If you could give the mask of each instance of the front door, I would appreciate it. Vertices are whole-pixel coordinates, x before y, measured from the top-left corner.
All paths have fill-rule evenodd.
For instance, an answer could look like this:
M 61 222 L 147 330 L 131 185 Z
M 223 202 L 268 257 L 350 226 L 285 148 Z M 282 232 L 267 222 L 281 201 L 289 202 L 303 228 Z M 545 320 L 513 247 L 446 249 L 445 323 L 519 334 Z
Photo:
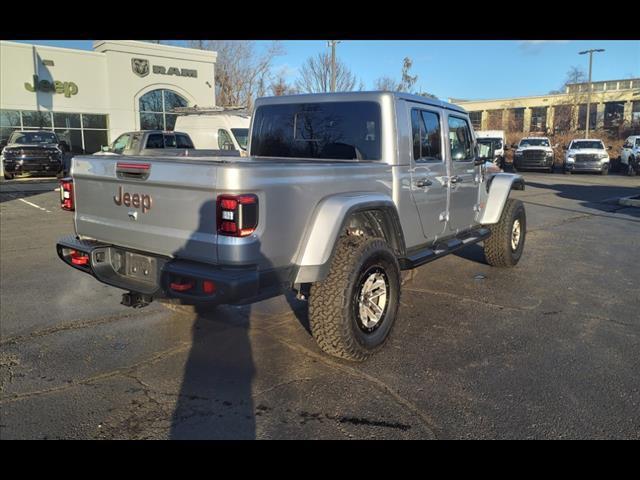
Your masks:
M 445 234 L 447 197 L 447 180 L 446 165 L 444 153 L 443 119 L 442 110 L 418 104 L 409 105 L 410 111 L 412 134 L 411 191 L 418 210 L 424 237 L 431 242 Z
M 454 113 L 447 113 L 448 140 L 447 145 L 450 161 L 450 175 L 449 179 L 450 191 L 449 215 L 448 224 L 450 233 L 466 230 L 475 224 L 476 206 L 478 199 L 479 182 L 477 180 L 478 167 L 475 166 L 475 153 L 473 140 L 470 127 L 467 119 Z

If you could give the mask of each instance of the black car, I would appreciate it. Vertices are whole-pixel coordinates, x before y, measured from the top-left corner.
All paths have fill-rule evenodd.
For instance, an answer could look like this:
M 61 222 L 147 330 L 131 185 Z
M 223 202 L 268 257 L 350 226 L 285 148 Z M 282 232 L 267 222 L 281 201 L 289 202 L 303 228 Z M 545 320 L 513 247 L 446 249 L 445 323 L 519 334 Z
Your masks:
M 4 170 L 4 178 L 13 179 L 16 175 L 29 174 L 38 174 L 61 175 L 64 168 L 64 155 L 65 145 L 54 132 L 39 130 L 35 131 L 14 131 L 9 137 L 1 153 Z

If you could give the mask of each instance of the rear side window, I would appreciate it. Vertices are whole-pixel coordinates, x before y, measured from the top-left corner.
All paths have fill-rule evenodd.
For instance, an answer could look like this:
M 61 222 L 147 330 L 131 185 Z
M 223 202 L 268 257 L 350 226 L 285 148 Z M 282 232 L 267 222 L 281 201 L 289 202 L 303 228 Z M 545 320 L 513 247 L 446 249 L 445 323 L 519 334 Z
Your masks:
M 470 129 L 467 121 L 461 118 L 450 116 L 448 120 L 451 157 L 453 161 L 467 161 L 473 159 L 473 152 Z
M 177 134 L 175 135 L 176 143 L 176 147 L 179 148 L 192 149 L 194 148 L 193 144 L 188 136 L 183 134 Z
M 380 124 L 381 116 L 379 105 L 375 102 L 321 102 L 280 105 L 265 105 L 256 110 L 252 131 L 251 146 L 251 155 L 258 156 L 319 159 L 354 160 L 381 160 Z
M 147 144 L 146 148 L 153 149 L 160 149 L 164 148 L 164 138 L 162 134 L 150 134 L 147 140 Z
M 412 109 L 412 125 L 413 151 L 414 161 L 418 162 L 437 161 L 442 161 L 441 146 L 441 131 L 439 115 L 433 112 L 417 109 Z

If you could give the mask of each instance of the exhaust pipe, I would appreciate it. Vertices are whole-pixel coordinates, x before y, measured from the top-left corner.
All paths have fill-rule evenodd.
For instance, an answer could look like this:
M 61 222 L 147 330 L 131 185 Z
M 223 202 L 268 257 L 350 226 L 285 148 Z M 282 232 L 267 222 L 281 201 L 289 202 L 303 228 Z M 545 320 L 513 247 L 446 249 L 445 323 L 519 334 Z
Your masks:
M 152 296 L 130 291 L 130 292 L 122 294 L 121 304 L 128 307 L 137 308 L 142 308 L 148 306 L 153 300 Z

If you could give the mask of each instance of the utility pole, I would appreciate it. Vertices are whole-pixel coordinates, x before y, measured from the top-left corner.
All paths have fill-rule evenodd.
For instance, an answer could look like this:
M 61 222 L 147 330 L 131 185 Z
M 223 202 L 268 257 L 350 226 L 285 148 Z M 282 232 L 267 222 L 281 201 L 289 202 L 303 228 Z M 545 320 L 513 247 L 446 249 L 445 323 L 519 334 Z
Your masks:
M 337 40 L 330 40 L 327 45 L 331 47 L 331 87 L 330 91 L 335 93 L 336 89 L 336 51 L 335 53 L 336 45 L 341 42 Z
M 588 86 L 587 104 L 586 117 L 586 127 L 585 138 L 589 138 L 590 116 L 590 105 L 592 85 L 591 83 L 592 77 L 592 56 L 594 52 L 604 52 L 604 49 L 592 49 L 580 52 L 579 53 L 580 55 L 589 54 L 589 63 Z

